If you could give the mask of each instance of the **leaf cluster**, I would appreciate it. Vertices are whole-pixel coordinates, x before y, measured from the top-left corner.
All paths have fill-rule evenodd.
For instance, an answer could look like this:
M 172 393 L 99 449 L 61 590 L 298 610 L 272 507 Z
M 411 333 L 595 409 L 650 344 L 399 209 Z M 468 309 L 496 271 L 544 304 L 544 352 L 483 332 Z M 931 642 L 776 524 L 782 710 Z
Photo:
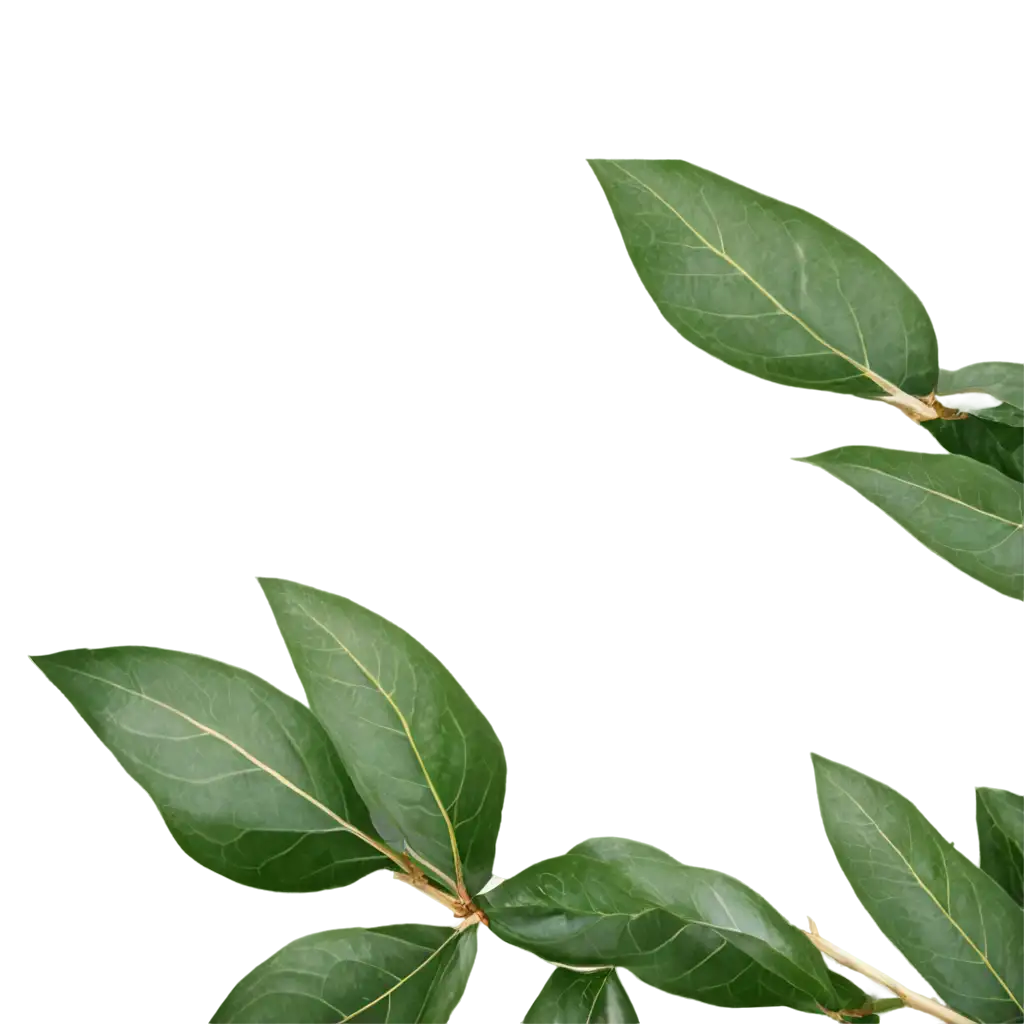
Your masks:
M 636 272 L 666 320 L 687 340 L 732 366 L 779 384 L 829 391 L 893 404 L 923 426 L 949 454 L 937 455 L 853 445 L 803 458 L 850 485 L 938 555 L 988 586 L 1013 598 L 1024 599 L 1024 366 L 1011 362 L 980 362 L 953 372 L 939 370 L 936 336 L 922 301 L 889 267 L 860 243 L 813 215 L 683 161 L 594 160 L 590 163 L 605 193 Z M 937 397 L 976 391 L 999 399 L 999 406 L 967 412 L 944 406 Z
M 758 893 L 722 872 L 687 865 L 640 841 L 593 838 L 489 888 L 504 799 L 506 767 L 501 744 L 485 717 L 438 659 L 402 629 L 351 601 L 294 582 L 260 581 L 310 704 L 305 706 L 249 672 L 194 655 L 143 647 L 74 650 L 33 659 L 131 775 L 151 796 L 180 847 L 203 866 L 248 886 L 290 893 L 337 888 L 383 868 L 448 909 L 455 927 L 410 924 L 328 931 L 293 940 L 238 981 L 211 1018 L 218 1022 L 446 1021 L 462 996 L 473 964 L 479 927 L 552 963 L 555 970 L 524 1018 L 529 1021 L 637 1021 L 619 970 L 673 995 L 726 1007 L 782 1006 L 843 1021 L 871 1021 L 891 1006 L 827 967 L 814 935 L 792 925 Z M 1021 901 L 1024 800 L 1002 790 L 978 789 L 981 867 L 968 862 L 905 797 L 851 768 L 814 758 L 822 820 L 840 865 L 867 911 L 961 1019 L 989 1022 L 1020 1021 L 1024 993 Z

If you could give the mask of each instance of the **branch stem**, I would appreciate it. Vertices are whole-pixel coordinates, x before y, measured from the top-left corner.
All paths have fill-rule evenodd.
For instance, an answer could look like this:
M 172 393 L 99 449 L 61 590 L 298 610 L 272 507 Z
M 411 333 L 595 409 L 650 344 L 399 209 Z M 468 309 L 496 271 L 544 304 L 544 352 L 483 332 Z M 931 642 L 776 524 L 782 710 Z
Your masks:
M 809 919 L 810 931 L 803 932 L 819 950 L 836 962 L 857 972 L 885 987 L 894 993 L 904 1005 L 930 1015 L 948 1024 L 974 1024 L 970 1019 L 939 1002 L 909 989 L 882 972 L 820 936 L 814 921 Z

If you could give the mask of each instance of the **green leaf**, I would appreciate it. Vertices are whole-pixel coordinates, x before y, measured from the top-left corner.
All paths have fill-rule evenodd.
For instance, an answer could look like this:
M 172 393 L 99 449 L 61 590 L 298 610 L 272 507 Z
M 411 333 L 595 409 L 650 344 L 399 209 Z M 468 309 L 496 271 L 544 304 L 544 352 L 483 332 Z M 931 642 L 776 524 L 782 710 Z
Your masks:
M 1002 423 L 1017 427 L 1024 427 L 1024 411 L 1006 403 L 983 409 L 971 410 L 970 415 L 998 423 Z
M 1024 596 L 1024 544 L 1022 540 L 1022 488 L 998 470 L 963 456 L 923 454 L 864 446 L 848 446 L 798 460 L 821 467 L 868 498 L 934 552 L 968 574 L 1004 594 L 1020 599 Z
M 380 928 L 354 928 L 317 933 L 290 943 L 243 978 L 234 988 L 212 1018 L 212 1024 L 335 1024 L 339 1022 L 446 1022 L 462 996 L 476 955 L 476 926 L 460 931 L 441 927 L 414 925 L 400 925 Z
M 982 362 L 953 371 L 940 370 L 936 392 L 941 395 L 975 392 L 988 394 L 1019 409 L 1024 409 L 1024 365 L 1010 362 Z
M 854 891 L 878 926 L 943 998 L 957 1010 L 991 1024 L 1018 1019 L 1024 1008 L 1024 919 L 1018 906 L 998 885 L 943 838 L 913 804 L 891 788 L 856 771 L 814 755 L 814 763 L 821 812 L 827 834 L 837 858 Z
M 132 777 L 150 794 L 182 849 L 204 866 L 246 885 L 280 891 L 311 891 L 346 885 L 390 862 L 374 848 L 370 818 L 324 731 L 308 709 L 253 674 L 204 657 L 145 647 L 119 647 L 96 650 L 74 650 L 31 659 L 68 699 Z
M 1004 790 L 980 787 L 976 791 L 976 812 L 980 846 L 980 862 L 982 870 L 992 878 L 1019 904 L 1024 904 L 1024 797 Z
M 314 713 L 325 726 L 385 840 L 412 857 L 455 893 L 462 878 L 471 895 L 479 891 L 490 879 L 505 789 L 505 762 L 501 744 L 486 719 L 444 666 L 411 636 L 383 618 L 346 599 L 284 580 L 262 579 L 262 584 Z
M 1018 481 L 1024 481 L 1024 426 L 1000 422 L 995 416 L 984 416 L 971 413 L 962 419 L 938 419 L 927 421 L 922 424 L 939 442 L 947 451 L 972 458 L 992 466 L 1004 474 Z M 1010 405 L 995 407 L 1010 410 L 1022 415 Z
M 778 383 L 871 397 L 903 392 L 922 397 L 934 389 L 938 372 L 935 335 L 921 301 L 894 272 L 863 246 L 819 218 L 683 161 L 591 160 L 592 167 L 606 195 L 640 279 L 669 323 L 687 339 L 730 365 Z
M 556 968 L 527 1013 L 523 1024 L 638 1024 L 638 1018 L 615 969 L 609 969 L 583 973 L 563 968 Z
M 822 958 L 810 941 L 750 888 L 720 872 L 685 866 L 653 847 L 623 839 L 591 839 L 566 854 L 535 865 L 480 897 L 492 930 L 503 939 L 552 961 L 575 966 L 614 966 L 628 968 L 646 983 L 675 994 L 730 1007 L 783 1005 L 814 1012 L 819 1005 L 841 1009 Z

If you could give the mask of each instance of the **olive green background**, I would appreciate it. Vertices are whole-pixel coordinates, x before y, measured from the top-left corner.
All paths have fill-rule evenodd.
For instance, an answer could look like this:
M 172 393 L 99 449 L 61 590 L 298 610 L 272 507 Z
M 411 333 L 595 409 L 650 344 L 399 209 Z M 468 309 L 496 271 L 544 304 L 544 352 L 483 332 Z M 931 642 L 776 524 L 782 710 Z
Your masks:
M 790 458 L 858 444 L 939 453 L 938 442 L 897 412 L 853 397 L 778 386 L 726 365 L 679 338 L 640 285 L 587 157 L 683 158 L 822 217 L 876 252 L 925 302 L 948 370 L 979 360 L 1019 360 L 1018 32 L 989 7 L 985 18 L 867 2 L 854 12 L 788 2 L 751 8 L 636 3 L 627 10 L 571 4 L 385 6 L 119 3 L 5 5 L 0 21 L 4 137 L 3 290 L 3 629 L 5 832 L 11 1018 L 29 1020 L 64 1012 L 71 991 L 77 1020 L 207 1020 L 237 980 L 294 938 L 338 928 L 447 923 L 443 911 L 377 872 L 342 890 L 303 894 L 254 891 L 204 869 L 180 852 L 151 802 L 26 656 L 83 647 L 151 645 L 200 654 L 250 671 L 299 699 L 303 691 L 255 576 L 290 578 L 350 598 L 400 624 L 439 657 L 495 727 L 510 767 L 495 869 L 508 878 L 593 836 L 622 835 L 741 879 L 797 925 L 811 913 L 824 934 L 917 988 L 928 988 L 877 929 L 846 882 L 819 820 L 809 750 L 866 772 L 905 794 L 966 856 L 976 857 L 974 785 L 1024 791 L 1015 739 L 1020 606 L 946 564 L 848 486 Z M 475 970 L 453 1020 L 521 1020 L 552 972 L 541 960 L 481 933 Z M 689 1006 L 622 974 L 640 1019 L 685 1018 Z M 738 1011 L 697 1006 L 690 1017 L 738 1022 Z M 791 1021 L 790 1010 L 746 1011 L 750 1022 Z

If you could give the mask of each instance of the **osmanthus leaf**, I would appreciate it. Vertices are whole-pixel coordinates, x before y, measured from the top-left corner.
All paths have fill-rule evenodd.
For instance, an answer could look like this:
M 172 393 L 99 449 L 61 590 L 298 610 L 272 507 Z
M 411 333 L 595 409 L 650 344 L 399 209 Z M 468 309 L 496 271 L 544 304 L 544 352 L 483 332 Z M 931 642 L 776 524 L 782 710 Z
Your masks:
M 994 416 L 971 412 L 963 419 L 937 419 L 926 421 L 922 424 L 948 452 L 969 457 L 992 466 L 1013 479 L 1024 482 L 1024 424 L 1014 425 L 1005 421 L 1015 413 L 1024 420 L 1024 414 L 1006 404 L 995 408 L 1010 410 L 1009 415 L 1003 414 L 1004 422 Z
M 1024 797 L 1004 790 L 980 787 L 976 791 L 976 814 L 980 845 L 980 864 L 983 871 L 992 878 L 1019 904 L 1024 904 Z
M 822 958 L 810 941 L 757 894 L 738 881 L 719 872 L 686 866 L 651 846 L 623 839 L 591 839 L 562 856 L 540 862 L 479 898 L 495 934 L 546 959 L 573 966 L 613 966 L 627 968 L 645 982 L 671 993 L 723 1006 L 740 1007 L 783 1005 L 815 1013 L 821 1005 L 835 1011 L 843 1009 Z M 860 992 L 855 1004 L 863 1006 L 867 998 Z
M 1024 519 L 1021 486 L 996 469 L 964 456 L 916 453 L 865 446 L 847 446 L 798 460 L 818 466 L 844 481 L 883 510 L 930 549 L 966 573 L 1006 595 L 1020 599 L 1024 596 Z
M 638 1017 L 614 968 L 587 972 L 583 972 L 557 967 L 524 1017 L 524 1024 L 638 1024 Z
M 918 296 L 888 267 L 861 244 L 815 216 L 683 161 L 591 160 L 592 167 L 606 195 L 639 278 L 668 322 L 687 339 L 728 364 L 778 383 L 871 397 L 899 392 L 925 397 L 934 389 L 938 372 L 935 333 Z
M 444 666 L 416 640 L 382 617 L 344 598 L 284 580 L 262 579 L 262 584 L 314 713 L 325 726 L 385 840 L 418 861 L 426 871 L 456 891 L 462 879 L 472 896 L 490 880 L 505 788 L 505 763 L 502 747 L 489 723 Z
M 476 925 L 462 930 L 420 925 L 402 925 L 376 928 L 353 928 L 317 933 L 292 942 L 243 977 L 213 1016 L 211 1024 L 334 1024 L 338 1022 L 446 1022 L 462 996 L 476 955 Z
M 854 770 L 814 755 L 814 763 L 821 814 L 830 843 L 854 891 L 878 926 L 952 1008 L 989 1024 L 1019 1020 L 1024 1010 L 1024 916 L 1012 898 L 994 881 L 947 842 L 911 802 L 887 786 Z
M 324 730 L 307 708 L 251 673 L 204 657 L 147 647 L 116 647 L 96 650 L 73 650 L 32 659 L 72 704 L 127 771 L 153 799 L 180 847 L 202 865 L 243 884 L 278 891 L 311 891 L 346 885 L 391 862 L 378 851 L 367 808 L 358 796 Z
M 964 367 L 956 371 L 940 370 L 936 392 L 941 395 L 976 392 L 987 394 L 1019 409 L 1024 409 L 1024 365 L 1010 362 L 982 362 Z

